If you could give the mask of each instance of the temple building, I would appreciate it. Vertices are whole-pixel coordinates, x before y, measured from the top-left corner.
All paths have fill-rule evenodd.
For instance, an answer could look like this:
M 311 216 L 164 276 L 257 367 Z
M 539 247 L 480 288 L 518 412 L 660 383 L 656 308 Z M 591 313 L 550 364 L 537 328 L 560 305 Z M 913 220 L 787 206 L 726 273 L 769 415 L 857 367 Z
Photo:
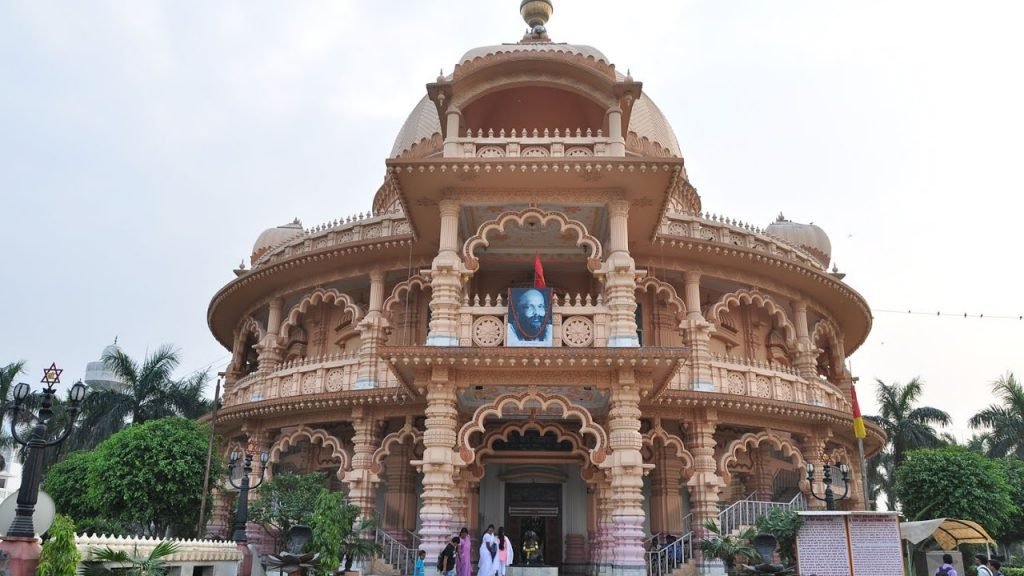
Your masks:
M 568 574 L 641 574 L 650 572 L 665 541 L 678 542 L 680 570 L 711 564 L 699 558 L 699 528 L 707 518 L 736 529 L 773 507 L 820 507 L 804 467 L 827 460 L 852 465 L 845 508 L 863 509 L 847 358 L 865 341 L 873 320 L 866 301 L 829 269 L 831 248 L 825 231 L 781 217 L 765 229 L 703 212 L 673 129 L 638 79 L 622 73 L 595 47 L 555 42 L 545 28 L 553 7 L 548 0 L 524 0 L 520 7 L 530 29 L 519 42 L 472 48 L 445 74 L 426 84 L 425 94 L 399 132 L 369 212 L 305 228 L 297 221 L 267 230 L 254 244 L 251 259 L 211 300 L 207 320 L 215 338 L 233 352 L 217 426 L 224 455 L 247 446 L 269 453 L 268 473 L 327 471 L 329 485 L 381 522 L 380 536 L 395 547 L 424 548 L 430 560 L 459 529 L 468 526 L 476 542 L 486 525 L 504 526 L 517 547 L 528 529 L 538 534 L 545 562 Z M 209 533 L 229 536 L 234 493 L 218 492 Z M 881 450 L 884 433 L 868 423 L 867 454 Z M 263 538 L 262 528 L 250 527 L 252 541 Z

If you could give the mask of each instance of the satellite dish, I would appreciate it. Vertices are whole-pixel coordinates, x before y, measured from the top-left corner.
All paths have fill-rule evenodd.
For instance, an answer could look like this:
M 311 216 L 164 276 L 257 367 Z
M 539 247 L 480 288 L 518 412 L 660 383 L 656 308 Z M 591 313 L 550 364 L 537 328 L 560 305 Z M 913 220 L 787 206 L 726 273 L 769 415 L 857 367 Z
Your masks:
M 33 526 L 37 536 L 45 533 L 52 524 L 55 516 L 55 505 L 51 497 L 41 490 L 33 514 Z M 0 502 L 0 535 L 7 536 L 16 514 L 18 491 L 16 491 Z

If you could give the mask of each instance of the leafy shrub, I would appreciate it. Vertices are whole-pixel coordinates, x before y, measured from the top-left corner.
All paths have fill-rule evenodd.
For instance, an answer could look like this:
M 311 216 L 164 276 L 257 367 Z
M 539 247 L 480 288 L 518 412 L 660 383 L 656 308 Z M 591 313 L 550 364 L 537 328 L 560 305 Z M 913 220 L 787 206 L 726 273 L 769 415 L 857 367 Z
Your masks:
M 49 539 L 43 544 L 37 571 L 37 576 L 72 576 L 76 574 L 81 555 L 78 551 L 75 544 L 75 526 L 72 519 L 58 513 L 48 531 Z
M 795 546 L 798 529 L 804 524 L 804 519 L 794 511 L 776 509 L 768 514 L 759 518 L 756 522 L 756 526 L 761 532 L 770 534 L 776 538 L 778 546 L 780 559 L 783 564 L 791 564 L 795 562 Z M 771 558 L 766 558 L 764 562 L 770 562 Z

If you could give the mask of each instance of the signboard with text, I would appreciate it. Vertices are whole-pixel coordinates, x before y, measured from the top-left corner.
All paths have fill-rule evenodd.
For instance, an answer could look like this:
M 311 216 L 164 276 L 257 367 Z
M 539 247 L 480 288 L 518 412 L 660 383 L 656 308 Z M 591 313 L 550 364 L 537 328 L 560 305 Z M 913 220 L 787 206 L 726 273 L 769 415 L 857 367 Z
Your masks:
M 797 560 L 799 573 L 820 576 L 903 576 L 904 570 L 898 515 L 891 512 L 799 512 L 805 521 L 797 535 Z

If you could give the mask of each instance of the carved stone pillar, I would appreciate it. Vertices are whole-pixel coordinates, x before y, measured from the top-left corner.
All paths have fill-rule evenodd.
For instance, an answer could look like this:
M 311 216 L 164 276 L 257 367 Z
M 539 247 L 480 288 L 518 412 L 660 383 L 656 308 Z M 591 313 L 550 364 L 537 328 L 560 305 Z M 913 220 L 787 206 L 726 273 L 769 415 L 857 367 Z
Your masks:
M 608 347 L 639 347 L 636 320 L 636 272 L 635 263 L 628 251 L 628 224 L 629 202 L 622 200 L 617 200 L 609 203 L 610 252 L 604 263 L 605 281 L 605 300 L 610 316 L 608 342 Z
M 212 503 L 210 516 L 206 526 L 206 533 L 203 537 L 207 536 L 228 539 L 231 537 L 231 533 L 233 513 L 234 508 L 232 494 L 220 489 L 214 489 L 212 495 Z
M 458 422 L 457 399 L 453 385 L 448 382 L 448 370 L 444 367 L 434 367 L 427 387 L 426 430 L 424 434 L 424 459 L 412 463 L 423 472 L 423 488 L 420 515 L 421 525 L 420 530 L 421 548 L 425 550 L 428 558 L 435 558 L 454 534 L 452 530 L 452 514 L 451 503 L 454 496 L 455 448 Z
M 752 451 L 751 456 L 754 464 L 751 490 L 747 494 L 756 491 L 756 498 L 761 501 L 772 501 L 774 496 L 773 483 L 773 470 L 770 465 L 771 459 L 770 446 L 763 444 Z
M 353 412 L 352 424 L 355 431 L 353 438 L 353 453 L 351 469 L 345 476 L 345 481 L 349 486 L 348 500 L 359 508 L 363 517 L 371 518 L 375 516 L 376 502 L 376 487 L 379 481 L 377 474 L 372 471 L 373 454 L 380 446 L 379 428 L 372 412 L 362 408 L 355 408 Z
M 695 542 L 699 542 L 705 533 L 703 525 L 706 520 L 717 520 L 719 511 L 717 505 L 719 500 L 718 493 L 726 485 L 718 474 L 715 456 L 715 442 L 714 435 L 717 424 L 717 412 L 711 408 L 698 413 L 689 431 L 690 450 L 694 458 L 694 472 L 687 484 L 689 489 L 691 512 L 693 516 L 693 522 Z M 694 549 L 700 575 L 724 575 L 724 566 L 720 560 L 703 558 L 697 545 Z
M 469 502 L 471 494 L 471 480 L 468 474 L 464 474 L 462 469 L 456 469 L 454 478 L 455 490 L 450 504 L 452 511 L 452 516 L 451 523 L 453 534 L 457 534 L 461 527 L 468 527 Z
M 596 519 L 596 526 L 595 535 L 591 547 L 591 556 L 595 575 L 603 576 L 611 574 L 614 556 L 611 546 L 612 507 L 611 486 L 608 472 L 601 475 L 595 495 Z
M 672 534 L 678 536 L 683 533 L 682 520 L 682 500 L 679 490 L 682 465 L 675 453 L 657 442 L 653 448 L 655 456 L 655 467 L 651 473 L 651 496 L 650 503 L 651 519 L 650 524 L 652 533 Z
M 460 207 L 457 201 L 444 200 L 439 203 L 441 222 L 439 253 L 434 259 L 431 271 L 431 317 L 427 342 L 427 346 L 458 346 L 458 315 L 461 299 L 462 286 L 461 281 L 462 261 L 458 253 L 458 219 Z
M 253 455 L 253 469 L 249 480 L 253 486 L 259 481 L 262 473 L 266 482 L 272 478 L 269 470 L 263 471 L 263 465 L 259 462 L 262 452 L 269 452 L 272 444 L 272 439 L 269 430 L 262 428 L 259 424 L 248 422 L 241 428 L 250 435 L 247 448 Z M 246 524 L 246 534 L 249 544 L 256 547 L 260 553 L 274 552 L 274 536 L 267 533 L 262 526 L 251 521 Z M 259 490 L 251 490 L 248 494 L 248 501 L 250 508 L 252 503 L 259 500 L 261 495 Z M 237 497 L 234 505 L 237 505 Z
M 382 312 L 385 274 L 383 270 L 375 270 L 370 272 L 370 299 L 368 312 L 358 325 L 360 336 L 359 362 L 357 379 L 353 385 L 353 389 L 365 389 L 377 387 L 377 369 L 380 364 L 377 355 L 377 351 L 386 338 L 388 323 Z
M 416 471 L 409 463 L 412 459 L 412 447 L 405 443 L 395 448 L 385 461 L 384 473 L 387 489 L 385 494 L 384 529 L 393 537 L 407 545 L 412 545 L 411 533 L 416 527 Z
M 612 451 L 610 458 L 603 465 L 610 473 L 612 523 L 609 536 L 612 541 L 613 561 L 612 572 L 613 576 L 640 574 L 645 574 L 644 540 L 643 477 L 645 470 L 651 465 L 644 465 L 641 451 L 642 441 L 639 403 L 640 399 L 631 370 L 624 369 L 620 371 L 618 387 L 611 394 L 609 417 L 609 446 Z
M 446 113 L 446 138 L 444 143 L 443 156 L 446 158 L 461 156 L 460 151 L 460 147 L 457 141 L 460 134 L 460 113 L 457 108 L 450 106 Z
M 694 271 L 688 271 L 684 273 L 685 290 L 685 302 L 687 310 L 687 317 L 683 331 L 686 344 L 689 348 L 690 359 L 691 389 L 699 391 L 714 391 L 711 366 L 711 357 L 709 349 L 710 336 L 714 328 L 704 317 L 701 311 L 700 288 L 701 273 Z
M 815 498 L 813 494 L 824 496 L 823 483 L 821 482 L 822 472 L 821 456 L 825 447 L 825 442 L 823 438 L 815 434 L 804 436 L 800 443 L 801 454 L 805 462 L 815 465 L 814 481 L 809 483 L 806 479 L 806 472 L 801 470 L 801 487 L 807 486 L 805 493 L 808 509 L 813 510 L 825 510 L 825 503 Z
M 794 365 L 800 376 L 809 382 L 815 380 L 817 375 L 814 344 L 810 341 L 808 325 L 807 304 L 804 300 L 793 301 L 795 316 L 794 320 L 797 336 L 797 351 Z
M 266 334 L 262 340 L 257 346 L 259 370 L 265 374 L 269 374 L 277 370 L 283 359 L 284 350 L 279 333 L 281 326 L 284 302 L 283 298 L 274 298 L 269 304 L 269 312 L 267 330 Z
M 607 113 L 609 131 L 608 131 L 611 141 L 609 155 L 615 157 L 621 157 L 625 156 L 625 142 L 622 131 L 622 112 L 620 108 L 616 106 L 609 109 Z

